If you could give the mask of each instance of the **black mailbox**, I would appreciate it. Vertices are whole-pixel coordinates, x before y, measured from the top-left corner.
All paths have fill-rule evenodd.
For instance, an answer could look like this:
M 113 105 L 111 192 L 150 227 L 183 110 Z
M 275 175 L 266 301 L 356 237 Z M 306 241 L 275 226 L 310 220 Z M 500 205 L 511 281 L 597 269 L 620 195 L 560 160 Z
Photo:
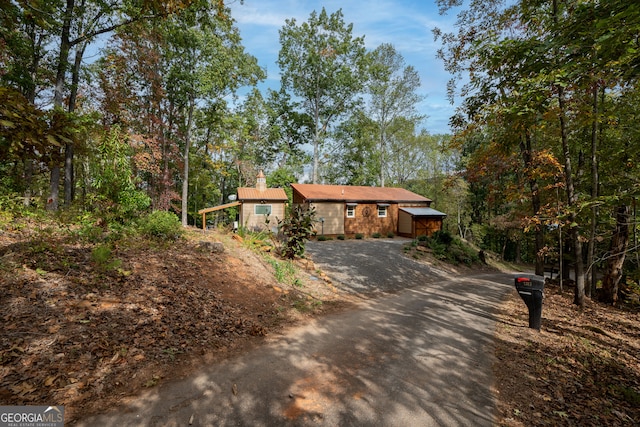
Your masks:
M 535 275 L 519 275 L 515 277 L 515 286 L 517 291 L 525 303 L 529 311 L 529 328 L 540 330 L 541 326 L 541 318 L 544 284 L 544 277 Z

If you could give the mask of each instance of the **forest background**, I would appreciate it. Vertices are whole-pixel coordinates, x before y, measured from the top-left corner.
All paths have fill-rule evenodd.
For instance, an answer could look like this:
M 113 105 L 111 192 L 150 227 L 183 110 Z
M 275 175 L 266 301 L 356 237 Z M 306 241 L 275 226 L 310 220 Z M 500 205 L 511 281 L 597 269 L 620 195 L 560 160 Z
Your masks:
M 369 50 L 339 9 L 312 11 L 307 21 L 288 20 L 280 31 L 280 89 L 262 92 L 256 87 L 266 73 L 245 49 L 228 4 L 223 1 L 187 0 L 160 2 L 149 0 L 0 1 L 0 222 L 9 223 L 21 215 L 57 215 L 60 220 L 118 227 L 153 211 L 172 211 L 181 217 L 182 225 L 199 225 L 198 209 L 222 204 L 239 186 L 252 186 L 259 170 L 264 170 L 270 187 L 284 187 L 298 181 L 352 185 L 400 186 L 433 199 L 437 208 L 448 214 L 446 230 L 511 260 L 535 263 L 539 275 L 549 263 L 561 264 L 564 277 L 576 285 L 574 302 L 582 307 L 585 297 L 596 296 L 614 305 L 638 284 L 639 270 L 636 201 L 638 192 L 639 136 L 640 5 L 626 1 L 538 0 L 465 2 L 454 0 L 437 0 L 442 13 L 460 7 L 454 31 L 436 29 L 432 35 L 443 45 L 439 55 L 452 77 L 448 93 L 462 101 L 451 121 L 452 135 L 433 135 L 422 127 L 424 116 L 418 112 L 420 77 L 393 45 L 385 43 Z M 104 45 L 97 60 L 87 65 L 83 56 L 99 38 Z

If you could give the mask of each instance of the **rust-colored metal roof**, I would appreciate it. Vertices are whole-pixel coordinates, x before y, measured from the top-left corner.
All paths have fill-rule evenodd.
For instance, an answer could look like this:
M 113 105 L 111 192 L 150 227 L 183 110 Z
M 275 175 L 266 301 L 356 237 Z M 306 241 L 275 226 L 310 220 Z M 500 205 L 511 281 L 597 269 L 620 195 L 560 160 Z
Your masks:
M 283 201 L 287 201 L 288 197 L 285 192 L 283 188 L 268 188 L 261 191 L 255 188 L 251 187 L 242 187 L 238 189 L 238 201 L 253 200 L 260 200 Z
M 307 184 L 291 184 L 291 187 L 302 196 L 305 200 L 312 201 L 333 201 L 356 202 L 391 202 L 393 203 L 430 202 L 432 200 L 402 188 L 388 187 L 378 187 L 335 185 Z

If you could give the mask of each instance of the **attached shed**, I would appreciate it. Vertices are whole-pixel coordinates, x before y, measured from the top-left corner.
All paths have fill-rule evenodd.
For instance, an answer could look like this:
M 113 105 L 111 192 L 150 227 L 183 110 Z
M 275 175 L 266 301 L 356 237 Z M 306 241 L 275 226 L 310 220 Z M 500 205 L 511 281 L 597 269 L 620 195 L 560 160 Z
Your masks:
M 399 209 L 399 219 L 398 234 L 402 236 L 414 238 L 421 235 L 431 236 L 434 232 L 442 230 L 443 222 L 446 214 L 429 207 L 403 207 Z
M 284 218 L 288 197 L 283 188 L 267 188 L 265 175 L 261 171 L 257 178 L 256 187 L 242 187 L 238 188 L 238 200 L 241 204 L 239 217 L 240 225 L 250 230 L 256 231 L 263 230 L 275 227 L 277 223 L 276 217 L 280 219 Z
M 354 235 L 360 233 L 367 235 L 377 233 L 384 235 L 389 233 L 400 234 L 400 210 L 406 208 L 428 208 L 432 200 L 402 188 L 307 184 L 292 184 L 294 205 L 304 205 L 316 208 L 316 216 L 319 222 L 316 226 L 316 232 L 328 235 Z

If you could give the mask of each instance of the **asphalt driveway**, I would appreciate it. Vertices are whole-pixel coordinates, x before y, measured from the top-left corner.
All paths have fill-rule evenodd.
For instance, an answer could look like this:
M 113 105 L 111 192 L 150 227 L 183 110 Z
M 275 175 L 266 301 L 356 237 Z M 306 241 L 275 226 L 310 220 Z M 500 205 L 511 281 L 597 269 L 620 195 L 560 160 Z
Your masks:
M 463 277 L 452 277 L 404 256 L 401 240 L 373 240 L 314 242 L 308 245 L 309 256 L 332 278 L 337 286 L 351 292 L 375 295 L 348 311 L 323 317 L 271 339 L 268 344 L 239 357 L 209 367 L 193 377 L 153 389 L 116 411 L 84 421 L 81 425 L 122 426 L 454 426 L 492 426 L 494 422 L 494 402 L 492 382 L 494 315 L 504 295 L 512 289 L 510 275 L 482 273 Z
M 403 255 L 403 247 L 412 240 L 400 237 L 391 239 L 377 239 L 333 241 L 310 241 L 306 246 L 306 253 L 322 271 L 329 275 L 334 281 L 339 282 L 341 289 L 353 293 L 368 295 L 379 293 L 394 292 L 432 282 L 439 276 L 438 270 Z

